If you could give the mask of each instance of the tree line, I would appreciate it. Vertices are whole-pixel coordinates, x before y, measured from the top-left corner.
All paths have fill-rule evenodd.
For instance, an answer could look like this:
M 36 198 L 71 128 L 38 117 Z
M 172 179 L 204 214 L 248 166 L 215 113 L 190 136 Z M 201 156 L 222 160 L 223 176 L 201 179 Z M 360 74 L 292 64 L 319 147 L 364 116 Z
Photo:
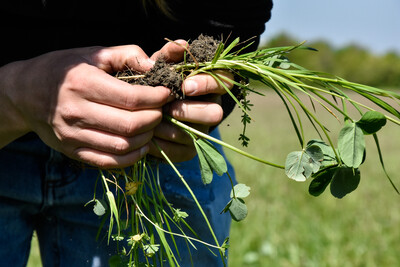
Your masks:
M 319 51 L 315 52 L 301 49 L 291 52 L 288 56 L 289 60 L 309 69 L 319 71 L 325 72 L 339 76 L 350 81 L 366 84 L 372 86 L 384 88 L 400 88 L 400 55 L 393 51 L 382 55 L 378 55 L 373 53 L 359 45 L 353 44 L 338 48 L 334 48 L 329 42 L 323 41 L 318 41 L 314 42 L 306 42 L 305 46 L 311 47 Z M 299 41 L 286 34 L 282 33 L 270 39 L 267 43 L 261 44 L 261 47 L 276 47 L 299 44 Z

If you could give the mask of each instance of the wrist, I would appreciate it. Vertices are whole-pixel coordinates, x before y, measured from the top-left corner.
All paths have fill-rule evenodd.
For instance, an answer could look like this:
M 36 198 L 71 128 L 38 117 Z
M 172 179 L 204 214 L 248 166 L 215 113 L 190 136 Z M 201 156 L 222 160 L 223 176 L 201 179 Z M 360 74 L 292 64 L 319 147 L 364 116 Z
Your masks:
M 0 148 L 6 145 L 21 136 L 29 132 L 30 130 L 18 106 L 18 95 L 22 96 L 20 88 L 18 88 L 18 84 L 19 70 L 21 69 L 20 62 L 14 62 L 0 67 Z

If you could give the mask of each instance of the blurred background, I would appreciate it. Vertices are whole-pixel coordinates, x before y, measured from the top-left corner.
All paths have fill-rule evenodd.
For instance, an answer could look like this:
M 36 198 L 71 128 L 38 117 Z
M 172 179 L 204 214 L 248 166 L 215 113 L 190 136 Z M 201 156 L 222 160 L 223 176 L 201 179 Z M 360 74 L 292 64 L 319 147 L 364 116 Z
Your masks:
M 358 189 L 340 200 L 330 195 L 329 188 L 319 198 L 308 195 L 309 182 L 299 183 L 288 179 L 282 170 L 263 165 L 228 151 L 227 155 L 236 168 L 237 180 L 251 187 L 251 195 L 245 200 L 249 210 L 248 218 L 239 223 L 233 222 L 230 239 L 229 266 L 234 267 L 250 266 L 295 267 L 303 266 L 307 267 L 318 266 L 347 267 L 400 266 L 400 198 L 388 181 L 381 167 L 373 139 L 369 136 L 367 140 L 367 160 L 361 167 L 361 181 Z M 290 55 L 290 60 L 311 69 L 328 72 L 352 81 L 392 90 L 400 90 L 400 0 L 340 0 L 332 1 L 310 0 L 295 1 L 291 0 L 275 0 L 271 21 L 266 24 L 266 31 L 262 37 L 261 47 L 293 45 L 306 40 L 306 45 L 318 49 L 318 52 L 300 51 Z M 252 139 L 246 151 L 283 166 L 287 153 L 301 149 L 284 107 L 278 97 L 267 89 L 257 88 L 266 93 L 265 97 L 250 97 L 254 106 L 250 114 L 254 120 L 248 127 L 248 136 Z M 387 170 L 396 185 L 400 188 L 400 127 L 389 123 L 378 135 Z M 240 111 L 236 110 L 220 127 L 224 141 L 240 147 L 238 138 L 241 130 Z M 343 125 L 328 114 L 318 113 L 334 137 Z M 28 266 L 35 267 L 41 265 L 35 238 L 32 253 Z M 308 139 L 317 138 L 310 126 L 307 135 Z
M 342 0 L 330 1 L 308 0 L 297 1 L 287 0 L 275 0 L 272 14 L 272 18 L 266 25 L 266 30 L 263 36 L 263 40 L 267 41 L 280 33 L 285 32 L 297 39 L 310 41 L 321 40 L 325 40 L 331 45 L 337 48 L 352 44 L 356 44 L 373 52 L 381 54 L 391 51 L 400 52 L 400 1 L 396 0 L 382 0 L 378 1 L 370 0 Z
M 292 60 L 300 63 L 309 68 L 333 73 L 349 80 L 375 86 L 400 86 L 400 1 L 396 0 L 343 0 L 329 1 L 307 0 L 300 1 L 280 0 L 274 2 L 274 7 L 272 13 L 272 19 L 266 25 L 266 30 L 262 37 L 262 46 L 274 46 L 287 45 L 306 41 L 306 45 L 316 48 L 320 51 L 314 55 L 307 53 L 296 54 Z
M 248 266 L 293 266 L 324 266 L 347 267 L 400 266 L 400 197 L 392 187 L 380 165 L 376 146 L 371 136 L 366 136 L 367 148 L 367 160 L 361 167 L 361 181 L 357 190 L 341 199 L 334 198 L 327 189 L 320 197 L 314 197 L 308 194 L 309 181 L 300 184 L 285 177 L 284 171 L 257 163 L 226 150 L 227 155 L 235 166 L 238 181 L 252 187 L 251 194 L 246 200 L 249 210 L 248 217 L 240 223 L 233 222 L 229 263 L 231 267 Z M 328 72 L 352 81 L 392 90 L 400 90 L 400 0 L 341 0 L 331 1 L 309 0 L 296 1 L 288 0 L 275 0 L 271 21 L 266 24 L 266 31 L 262 37 L 262 48 L 296 44 L 305 41 L 307 46 L 317 48 L 318 52 L 302 50 L 292 53 L 288 56 L 290 60 L 310 69 Z M 246 150 L 267 160 L 283 165 L 289 152 L 301 149 L 287 113 L 281 101 L 273 92 L 262 89 L 267 97 L 250 97 L 254 106 L 251 112 L 254 121 L 248 127 L 250 145 Z M 396 185 L 400 188 L 400 127 L 389 122 L 378 135 L 387 171 Z M 224 140 L 239 146 L 238 137 L 241 127 L 240 120 L 241 112 L 237 110 L 221 125 Z M 317 114 L 335 137 L 343 125 L 331 116 L 319 111 L 317 106 Z M 318 138 L 310 125 L 307 132 L 308 139 Z

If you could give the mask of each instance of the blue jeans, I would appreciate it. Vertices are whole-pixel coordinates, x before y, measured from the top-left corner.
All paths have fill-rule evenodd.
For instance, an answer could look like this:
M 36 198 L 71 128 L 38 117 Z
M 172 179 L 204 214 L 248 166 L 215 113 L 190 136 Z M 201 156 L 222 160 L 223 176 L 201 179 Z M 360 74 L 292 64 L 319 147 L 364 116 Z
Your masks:
M 29 255 L 32 235 L 35 230 L 39 241 L 43 266 L 108 266 L 108 258 L 116 253 L 115 242 L 111 242 L 108 246 L 106 239 L 95 240 L 102 219 L 93 213 L 92 207 L 84 206 L 93 196 L 95 182 L 98 176 L 98 171 L 94 169 L 81 168 L 73 161 L 46 146 L 34 134 L 30 134 L 0 150 L 0 266 L 25 266 Z M 211 223 L 220 243 L 229 235 L 230 221 L 230 214 L 220 214 L 229 199 L 230 188 L 230 181 L 225 175 L 221 177 L 215 176 L 213 182 L 205 187 L 201 181 L 198 164 L 197 157 L 190 161 L 178 164 L 178 168 L 186 179 L 199 200 Z M 214 244 L 213 240 L 197 208 L 186 189 L 169 166 L 161 165 L 161 181 L 164 193 L 173 206 L 187 212 L 189 216 L 186 220 L 201 237 L 204 241 Z M 219 256 L 214 256 L 204 245 L 196 244 L 197 250 L 192 250 L 192 259 L 195 266 L 222 266 L 222 262 Z M 190 260 L 186 245 L 183 239 L 177 238 L 178 247 L 182 248 L 180 266 L 191 266 Z M 229 173 L 234 177 L 233 169 L 228 162 Z M 215 137 L 220 137 L 217 129 L 211 134 Z

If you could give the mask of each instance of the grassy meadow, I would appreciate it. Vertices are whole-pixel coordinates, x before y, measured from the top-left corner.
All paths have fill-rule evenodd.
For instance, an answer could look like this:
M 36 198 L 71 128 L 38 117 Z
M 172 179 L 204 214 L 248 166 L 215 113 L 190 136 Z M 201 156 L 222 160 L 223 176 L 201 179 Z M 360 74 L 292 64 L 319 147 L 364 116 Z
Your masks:
M 246 184 L 252 188 L 250 196 L 246 200 L 249 211 L 248 217 L 242 222 L 233 224 L 231 234 L 231 244 L 229 262 L 230 267 L 249 266 L 291 266 L 296 267 L 305 266 L 309 267 L 318 266 L 343 267 L 363 266 L 367 267 L 378 266 L 400 266 L 400 198 L 390 184 L 380 166 L 376 147 L 372 136 L 367 136 L 367 160 L 361 167 L 361 181 L 357 190 L 341 199 L 333 198 L 328 189 L 317 198 L 308 194 L 309 181 L 301 183 L 286 178 L 283 170 L 270 167 L 235 154 L 226 150 L 228 157 L 235 166 L 238 181 Z M 289 152 L 301 149 L 287 113 L 280 100 L 274 93 L 270 92 L 265 96 L 253 99 L 254 106 L 251 113 L 254 121 L 247 129 L 251 140 L 248 151 L 267 160 L 284 165 L 286 156 Z M 400 187 L 400 127 L 388 122 L 378 135 L 386 167 L 394 182 Z M 223 139 L 232 144 L 237 143 L 240 124 L 240 113 L 238 109 L 223 124 L 221 128 Z M 334 143 L 342 124 L 325 111 L 317 108 L 317 113 L 334 137 Z M 307 140 L 318 138 L 311 125 L 306 125 Z
M 367 136 L 367 160 L 361 167 L 361 181 L 357 190 L 342 199 L 337 199 L 330 195 L 329 188 L 318 198 L 308 195 L 309 181 L 301 183 L 290 180 L 285 176 L 284 171 L 255 162 L 226 150 L 227 155 L 236 168 L 237 180 L 251 187 L 251 194 L 246 200 L 249 211 L 248 217 L 241 223 L 232 222 L 229 267 L 256 266 L 288 267 L 313 266 L 346 267 L 400 266 L 400 199 L 387 180 L 380 166 L 372 136 Z M 250 145 L 246 150 L 267 160 L 284 165 L 286 155 L 291 151 L 300 150 L 300 147 L 286 111 L 276 95 L 269 91 L 265 97 L 252 98 L 253 107 L 251 114 L 254 120 L 248 127 L 248 135 L 251 139 Z M 387 169 L 396 184 L 400 187 L 400 127 L 389 122 L 379 134 L 381 146 Z M 240 130 L 240 113 L 238 109 L 221 125 L 222 138 L 229 143 L 240 146 L 237 140 Z M 334 137 L 343 125 L 324 111 L 318 111 L 319 117 L 323 119 Z M 40 259 L 35 239 L 28 267 L 40 266 Z M 318 138 L 311 126 L 306 125 L 307 139 Z

